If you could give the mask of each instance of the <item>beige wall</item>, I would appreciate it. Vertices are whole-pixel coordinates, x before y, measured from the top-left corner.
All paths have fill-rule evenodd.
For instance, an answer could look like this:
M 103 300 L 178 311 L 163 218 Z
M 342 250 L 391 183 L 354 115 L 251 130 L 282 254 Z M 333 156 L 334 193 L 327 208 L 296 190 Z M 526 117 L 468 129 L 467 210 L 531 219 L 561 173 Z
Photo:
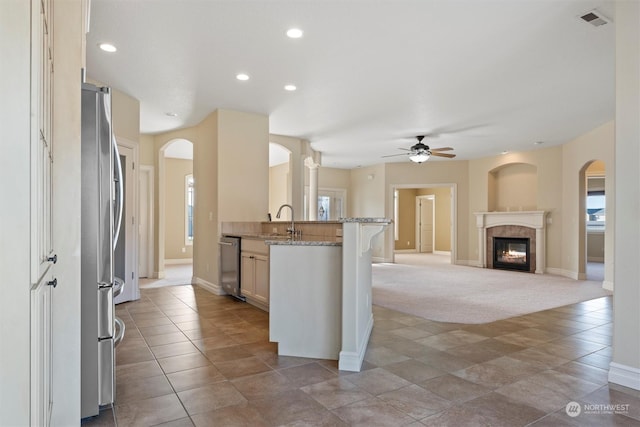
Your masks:
M 348 190 L 350 184 L 351 174 L 350 170 L 325 167 L 320 167 L 318 171 L 318 188 L 337 189 L 343 189 Z
M 535 166 L 527 164 L 517 163 L 503 166 L 494 171 L 490 172 L 489 182 L 494 184 L 494 189 L 489 188 L 489 193 L 494 195 L 493 206 L 490 201 L 488 204 L 489 211 L 529 211 L 537 209 L 537 171 Z
M 186 212 L 185 208 L 186 200 L 186 176 L 193 173 L 193 161 L 189 160 L 172 158 L 165 158 L 165 259 L 191 259 L 193 255 L 193 245 L 185 243 L 186 227 Z
M 154 166 L 156 163 L 155 157 L 156 149 L 155 151 L 154 135 L 142 134 L 141 133 L 139 141 L 139 163 L 142 165 Z
M 415 205 L 416 189 L 398 189 L 398 217 L 393 219 L 397 222 L 398 233 L 395 237 L 395 242 L 394 249 L 399 250 L 416 249 L 415 234 L 416 208 Z
M 280 206 L 284 204 L 290 204 L 289 191 L 290 187 L 289 162 L 274 166 L 269 168 L 269 210 L 274 220 Z M 280 220 L 291 220 L 291 211 L 288 209 L 283 209 Z
M 269 168 L 269 148 L 268 116 L 227 110 L 218 110 L 218 150 L 217 154 L 218 164 L 218 202 L 219 222 L 226 221 L 262 221 L 266 220 L 269 207 L 269 188 L 268 184 Z
M 124 138 L 131 142 L 138 144 L 140 137 L 140 104 L 138 100 L 127 94 L 115 88 L 111 88 L 112 98 L 112 116 L 114 133 L 117 138 Z

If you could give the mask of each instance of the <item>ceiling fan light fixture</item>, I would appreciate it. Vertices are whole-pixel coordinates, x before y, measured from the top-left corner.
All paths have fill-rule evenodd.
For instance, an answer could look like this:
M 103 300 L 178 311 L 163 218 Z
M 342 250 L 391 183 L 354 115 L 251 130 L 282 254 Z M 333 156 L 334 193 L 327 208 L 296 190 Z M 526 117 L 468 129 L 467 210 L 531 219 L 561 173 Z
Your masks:
M 420 163 L 424 162 L 428 160 L 430 156 L 429 153 L 423 152 L 417 152 L 419 153 L 411 154 L 409 157 L 410 160 L 415 163 Z

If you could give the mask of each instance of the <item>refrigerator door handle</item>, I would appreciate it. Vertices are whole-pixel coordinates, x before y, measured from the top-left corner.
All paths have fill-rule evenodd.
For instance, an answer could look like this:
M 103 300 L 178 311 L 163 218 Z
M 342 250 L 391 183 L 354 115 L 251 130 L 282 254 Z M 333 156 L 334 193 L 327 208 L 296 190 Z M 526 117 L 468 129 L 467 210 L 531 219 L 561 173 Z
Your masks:
M 124 195 L 122 166 L 119 153 L 115 139 L 113 137 L 113 143 L 115 174 L 114 180 L 115 184 L 115 203 L 114 210 L 115 228 L 113 242 L 114 247 L 117 244 L 121 227 L 123 213 L 122 209 L 124 201 L 123 199 Z
M 123 338 L 125 333 L 125 324 L 123 320 L 117 317 L 115 317 L 115 322 L 117 331 L 114 337 L 114 347 L 116 347 L 119 345 Z

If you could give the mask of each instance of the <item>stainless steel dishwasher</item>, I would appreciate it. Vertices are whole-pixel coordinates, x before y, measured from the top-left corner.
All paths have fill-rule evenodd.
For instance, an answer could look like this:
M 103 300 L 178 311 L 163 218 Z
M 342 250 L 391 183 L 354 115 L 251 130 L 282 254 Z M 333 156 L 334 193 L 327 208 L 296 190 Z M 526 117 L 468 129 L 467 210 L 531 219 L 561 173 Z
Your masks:
M 241 261 L 240 246 L 241 238 L 234 236 L 222 236 L 219 240 L 219 284 L 226 293 L 245 302 L 245 298 L 241 295 L 240 284 L 240 265 Z

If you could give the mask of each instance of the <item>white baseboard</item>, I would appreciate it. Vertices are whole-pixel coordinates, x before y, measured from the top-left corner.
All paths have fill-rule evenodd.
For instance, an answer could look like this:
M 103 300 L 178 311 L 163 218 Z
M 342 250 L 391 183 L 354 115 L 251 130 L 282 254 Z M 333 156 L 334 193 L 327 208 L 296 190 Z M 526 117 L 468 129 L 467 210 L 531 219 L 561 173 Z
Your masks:
M 394 262 L 390 259 L 389 259 L 382 257 L 372 257 L 372 263 L 391 263 Z
M 194 276 L 192 279 L 192 283 L 203 288 L 208 291 L 216 295 L 226 295 L 226 294 L 220 286 L 216 284 L 214 284 L 205 280 Z
M 449 255 L 450 257 L 451 253 L 450 251 L 439 251 L 435 250 L 434 249 L 433 254 L 442 255 Z
M 606 280 L 602 282 L 602 285 L 603 289 L 613 292 L 614 290 L 614 283 L 611 281 L 606 281 Z
M 549 267 L 545 269 L 545 273 L 557 275 L 569 278 L 576 280 L 585 280 L 585 278 L 581 279 L 579 274 L 576 272 L 558 268 L 551 268 Z
M 474 267 L 483 268 L 482 264 L 477 260 L 462 260 L 458 259 L 460 260 L 455 260 L 454 264 L 457 265 L 469 266 Z
M 413 253 L 417 253 L 417 250 L 415 249 L 401 249 L 397 250 L 394 250 L 394 253 L 398 254 Z
M 612 383 L 637 390 L 640 390 L 640 369 L 633 367 L 620 364 L 615 362 L 611 362 L 609 368 L 608 381 Z
M 164 262 L 165 265 L 183 265 L 190 264 L 194 263 L 192 258 L 185 258 L 183 259 L 165 259 Z
M 604 257 L 587 256 L 587 261 L 589 262 L 604 263 Z
M 360 372 L 372 330 L 373 326 L 373 313 L 369 320 L 366 331 L 361 342 L 358 344 L 358 348 L 356 352 L 340 351 L 339 356 L 339 370 L 355 372 Z
M 165 277 L 165 272 L 163 271 L 155 271 L 157 272 L 153 272 L 153 278 L 162 279 L 166 278 Z

